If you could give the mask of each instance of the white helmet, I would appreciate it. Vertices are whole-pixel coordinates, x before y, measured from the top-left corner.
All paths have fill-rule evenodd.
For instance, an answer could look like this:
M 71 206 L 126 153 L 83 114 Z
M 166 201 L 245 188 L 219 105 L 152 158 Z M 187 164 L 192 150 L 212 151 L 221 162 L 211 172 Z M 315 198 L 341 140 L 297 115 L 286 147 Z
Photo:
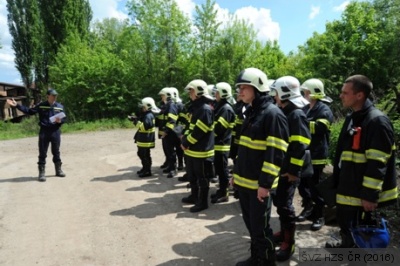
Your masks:
M 231 85 L 225 82 L 220 82 L 216 84 L 213 90 L 215 94 L 218 91 L 219 94 L 222 99 L 226 99 L 231 97 L 232 95 L 232 90 Z
M 300 89 L 302 90 L 306 90 L 310 91 L 310 98 L 313 99 L 319 99 L 322 101 L 330 103 L 333 101 L 330 97 L 326 96 L 324 90 L 324 85 L 322 81 L 318 79 L 314 78 L 306 80 L 301 86 Z
M 172 97 L 174 101 L 174 102 L 178 102 L 181 103 L 182 101 L 182 100 L 179 96 L 179 92 L 177 88 L 173 87 L 168 88 L 170 89 L 171 92 L 172 90 L 172 94 L 173 96 Z
M 212 96 L 209 94 L 206 82 L 200 79 L 195 79 L 188 83 L 188 84 L 185 88 L 186 91 L 190 91 L 190 89 L 193 89 L 195 91 L 195 95 L 200 97 L 203 96 L 207 98 L 212 100 Z
M 145 107 L 143 108 L 147 111 L 149 111 L 149 110 L 155 113 L 159 113 L 160 111 L 160 110 L 156 105 L 154 99 L 151 97 L 144 97 L 139 104 L 139 107 Z
M 290 76 L 285 76 L 280 78 L 279 78 L 269 87 L 272 91 L 271 95 L 276 96 L 274 95 L 278 95 L 278 96 L 281 101 L 289 100 L 290 101 L 298 107 L 302 108 L 310 103 L 301 95 L 300 88 L 300 83 L 298 79 L 294 77 Z
M 172 99 L 173 97 L 173 92 L 170 87 L 166 87 L 162 89 L 161 89 L 159 93 L 157 94 L 160 95 L 166 95 L 167 99 Z
M 268 80 L 267 76 L 264 72 L 259 69 L 255 68 L 247 68 L 247 69 L 242 70 L 237 79 L 235 86 L 238 87 L 241 85 L 250 85 L 254 87 L 260 92 L 268 92 L 271 90 L 268 86 Z
M 208 94 L 213 98 L 214 101 L 215 99 L 215 94 L 214 90 L 215 86 L 214 84 L 211 84 L 207 85 Z

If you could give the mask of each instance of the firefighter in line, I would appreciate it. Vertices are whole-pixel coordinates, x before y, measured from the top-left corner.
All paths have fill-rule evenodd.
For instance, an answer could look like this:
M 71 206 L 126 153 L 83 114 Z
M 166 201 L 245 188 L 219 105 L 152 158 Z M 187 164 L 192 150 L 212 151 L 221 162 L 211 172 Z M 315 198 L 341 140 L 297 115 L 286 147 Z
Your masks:
M 179 92 L 178 89 L 174 87 L 170 87 L 170 89 L 173 93 L 173 97 L 172 98 L 177 108 L 178 114 L 178 118 L 176 122 L 174 130 L 178 137 L 175 148 L 177 159 L 178 164 L 177 165 L 177 170 L 183 170 L 184 166 L 184 154 L 182 149 L 181 146 L 180 136 L 182 135 L 184 130 L 187 123 L 186 112 L 184 104 L 183 105 L 182 100 L 179 96 Z
M 232 130 L 234 126 L 235 114 L 231 104 L 228 102 L 232 96 L 232 88 L 227 82 L 220 82 L 215 85 L 213 89 L 215 95 L 216 103 L 214 110 L 214 138 L 215 136 L 214 145 L 215 154 L 214 161 L 215 173 L 218 177 L 219 187 L 215 194 L 211 194 L 211 203 L 216 203 L 227 202 L 229 199 L 229 181 L 228 158 L 232 134 Z
M 138 129 L 134 137 L 134 140 L 137 145 L 138 149 L 137 154 L 141 161 L 142 165 L 142 169 L 137 172 L 138 176 L 142 178 L 152 176 L 151 167 L 152 166 L 151 149 L 155 147 L 155 119 L 154 114 L 158 114 L 161 110 L 157 107 L 156 107 L 154 99 L 150 97 L 144 97 L 139 104 L 139 108 L 141 108 L 141 113 L 139 117 L 139 120 L 137 125 Z
M 159 126 L 161 133 L 162 144 L 166 158 L 167 163 L 165 167 L 162 172 L 167 174 L 167 178 L 173 178 L 176 174 L 176 151 L 175 147 L 179 141 L 177 134 L 174 130 L 176 123 L 178 119 L 178 110 L 176 105 L 173 100 L 173 96 L 174 92 L 169 87 L 165 87 L 158 93 L 161 95 L 162 101 L 165 105 L 162 111 L 163 119 L 164 123 Z
M 371 212 L 376 212 L 381 207 L 397 203 L 398 194 L 396 169 L 395 165 L 396 151 L 394 130 L 390 119 L 383 113 L 374 107 L 373 103 L 369 98 L 373 88 L 372 82 L 365 75 L 353 75 L 346 79 L 341 89 L 340 97 L 343 107 L 351 110 L 346 117 L 339 136 L 333 166 L 333 176 L 336 187 L 336 219 L 340 228 L 340 239 L 332 239 L 326 243 L 326 248 L 351 248 L 355 246 L 354 240 L 350 230 L 363 218 L 371 217 Z
M 302 172 L 304 167 L 311 167 L 311 157 L 309 151 L 307 160 L 306 151 L 309 147 L 311 141 L 311 137 L 306 116 L 303 110 L 303 108 L 310 103 L 301 95 L 300 88 L 300 84 L 297 78 L 290 76 L 285 76 L 277 79 L 271 86 L 271 95 L 275 96 L 276 103 L 280 107 L 287 118 L 289 126 L 289 142 L 283 163 L 280 168 L 278 186 L 273 196 L 273 202 L 276 207 L 280 222 L 280 231 L 274 234 L 274 240 L 281 243 L 276 255 L 277 261 L 285 261 L 289 259 L 294 252 L 296 221 L 295 210 L 293 204 L 294 195 L 297 187 L 303 174 Z
M 61 133 L 60 129 L 66 118 L 64 108 L 57 100 L 58 92 L 54 89 L 49 89 L 47 92 L 47 100 L 40 103 L 31 108 L 19 104 L 13 99 L 7 99 L 7 103 L 11 106 L 16 108 L 26 114 L 32 115 L 39 114 L 39 124 L 40 128 L 39 135 L 39 145 L 38 168 L 39 172 L 38 181 L 42 182 L 46 181 L 45 171 L 46 159 L 49 145 L 51 142 L 51 151 L 53 156 L 52 160 L 55 166 L 55 172 L 57 177 L 64 177 L 67 175 L 61 170 L 62 163 L 60 155 Z M 62 117 L 54 117 L 54 121 L 50 118 L 55 115 L 59 115 L 64 114 Z
M 238 262 L 237 266 L 250 265 L 275 265 L 275 247 L 273 241 L 272 231 L 269 224 L 271 211 L 271 203 L 270 190 L 276 188 L 279 172 L 289 142 L 289 130 L 286 116 L 274 103 L 272 97 L 268 95 L 269 91 L 267 75 L 257 68 L 247 68 L 240 73 L 237 79 L 236 84 L 243 102 L 249 105 L 244 114 L 244 119 L 242 127 L 232 182 L 238 190 L 239 198 L 243 219 L 250 235 L 251 241 L 250 248 L 251 256 L 246 261 Z
M 324 91 L 324 85 L 322 81 L 316 78 L 312 78 L 305 81 L 300 88 L 304 94 L 304 96 L 310 103 L 309 107 L 306 113 L 311 136 L 310 150 L 313 168 L 313 175 L 309 177 L 303 177 L 298 188 L 300 196 L 302 197 L 302 203 L 303 209 L 297 217 L 297 222 L 302 222 L 311 216 L 312 222 L 310 229 L 313 231 L 319 231 L 325 223 L 323 210 L 324 210 L 325 203 L 322 197 L 320 196 L 315 187 L 322 179 L 323 170 L 327 163 L 329 149 L 330 129 L 333 122 L 333 114 L 328 104 L 332 103 L 332 99 L 327 96 Z
M 206 82 L 199 79 L 190 81 L 184 89 L 189 92 L 189 96 L 192 101 L 192 110 L 189 129 L 186 135 L 182 136 L 182 148 L 184 152 L 186 160 L 186 170 L 189 178 L 191 193 L 189 196 L 183 198 L 182 202 L 186 204 L 194 204 L 194 206 L 190 208 L 190 212 L 199 212 L 208 208 L 209 179 L 207 178 L 205 169 L 206 161 L 212 161 L 214 156 L 214 135 L 213 130 L 214 116 L 213 111 L 209 103 L 211 97 L 208 92 Z

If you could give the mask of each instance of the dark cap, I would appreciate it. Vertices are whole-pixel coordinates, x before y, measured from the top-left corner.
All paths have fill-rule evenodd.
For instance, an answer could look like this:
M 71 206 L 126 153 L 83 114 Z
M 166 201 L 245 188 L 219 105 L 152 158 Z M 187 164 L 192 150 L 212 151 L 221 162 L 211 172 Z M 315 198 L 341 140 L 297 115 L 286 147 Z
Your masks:
M 47 95 L 58 95 L 57 91 L 53 89 L 49 89 L 48 91 L 47 89 Z

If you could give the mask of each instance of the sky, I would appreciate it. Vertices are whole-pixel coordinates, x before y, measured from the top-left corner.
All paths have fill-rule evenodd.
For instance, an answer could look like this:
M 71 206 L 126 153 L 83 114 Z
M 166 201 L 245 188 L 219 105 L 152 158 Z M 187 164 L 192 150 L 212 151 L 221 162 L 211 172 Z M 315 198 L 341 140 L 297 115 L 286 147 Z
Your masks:
M 252 23 L 258 32 L 257 38 L 262 41 L 272 41 L 277 40 L 282 51 L 287 54 L 291 51 L 296 51 L 298 46 L 303 44 L 312 36 L 314 32 L 323 33 L 325 30 L 325 24 L 341 18 L 342 13 L 350 1 L 347 0 L 238 0 L 216 0 L 216 7 L 218 11 L 218 18 L 221 22 L 225 22 L 228 14 L 236 14 L 238 18 L 245 19 Z M 11 47 L 12 38 L 8 31 L 7 18 L 6 0 L 0 0 L 0 43 L 2 47 L 0 50 L 0 82 L 4 82 L 17 84 L 21 84 L 21 79 L 19 74 L 14 65 L 14 53 Z M 126 19 L 128 16 L 125 6 L 127 0 L 89 0 L 93 11 L 93 20 L 101 20 L 105 18 L 115 17 L 121 19 Z M 192 19 L 195 11 L 196 4 L 205 4 L 207 0 L 177 0 L 178 5 L 183 12 Z

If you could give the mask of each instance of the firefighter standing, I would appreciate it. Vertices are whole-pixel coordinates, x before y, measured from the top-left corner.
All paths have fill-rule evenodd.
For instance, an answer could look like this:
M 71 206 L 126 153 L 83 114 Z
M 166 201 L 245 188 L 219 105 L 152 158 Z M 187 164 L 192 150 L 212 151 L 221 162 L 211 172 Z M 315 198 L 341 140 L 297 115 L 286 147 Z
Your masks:
M 47 92 L 47 101 L 42 102 L 31 108 L 20 105 L 13 99 L 7 99 L 7 103 L 25 113 L 30 115 L 39 114 L 39 124 L 40 128 L 39 135 L 39 150 L 38 165 L 39 173 L 38 180 L 42 182 L 46 181 L 45 172 L 45 167 L 48 148 L 51 142 L 51 149 L 53 157 L 53 161 L 55 168 L 56 176 L 62 177 L 66 176 L 61 168 L 62 162 L 60 156 L 61 133 L 60 129 L 61 125 L 65 122 L 65 118 L 56 117 L 53 123 L 50 119 L 51 117 L 58 114 L 65 113 L 63 105 L 56 101 L 58 93 L 53 89 L 49 89 Z
M 311 136 L 310 150 L 313 168 L 313 176 L 302 178 L 298 189 L 302 198 L 302 206 L 304 207 L 301 213 L 297 217 L 297 221 L 303 221 L 312 214 L 312 224 L 310 229 L 314 231 L 320 230 L 325 223 L 324 215 L 323 211 L 325 204 L 323 199 L 316 190 L 315 187 L 321 180 L 324 167 L 327 163 L 329 149 L 330 129 L 333 122 L 333 114 L 327 103 L 331 103 L 333 100 L 326 96 L 324 90 L 324 85 L 321 80 L 313 78 L 307 80 L 301 85 L 301 89 L 304 93 L 304 97 L 311 103 L 306 113 Z
M 142 169 L 137 172 L 139 177 L 147 177 L 152 176 L 151 170 L 152 162 L 151 154 L 150 149 L 155 148 L 155 118 L 153 113 L 159 113 L 160 109 L 156 107 L 154 99 L 150 97 L 146 97 L 141 100 L 140 107 L 142 112 L 140 116 L 138 125 L 138 129 L 134 137 L 135 142 L 138 148 L 137 154 L 141 161 L 142 165 Z
M 374 107 L 369 97 L 373 87 L 372 82 L 366 77 L 362 75 L 355 75 L 347 78 L 342 87 L 340 96 L 343 107 L 351 109 L 351 113 L 346 118 L 339 136 L 333 167 L 333 177 L 337 187 L 336 192 L 336 217 L 340 230 L 341 239 L 337 241 L 333 240 L 326 243 L 327 248 L 335 247 L 350 248 L 354 246 L 354 241 L 351 235 L 351 227 L 355 226 L 364 211 L 367 215 L 379 207 L 397 203 L 398 192 L 396 182 L 397 177 L 395 163 L 395 146 L 393 126 L 388 117 Z
M 306 116 L 303 110 L 303 108 L 310 103 L 302 97 L 300 90 L 300 83 L 295 77 L 289 76 L 285 76 L 278 79 L 270 86 L 271 90 L 271 94 L 275 95 L 275 99 L 278 105 L 287 117 L 289 128 L 289 143 L 285 157 L 280 169 L 278 186 L 276 192 L 273 196 L 273 202 L 276 207 L 280 222 L 280 232 L 277 232 L 274 236 L 276 242 L 281 242 L 280 248 L 277 252 L 276 257 L 278 261 L 287 261 L 294 252 L 296 219 L 293 203 L 294 194 L 302 176 L 302 169 L 306 166 L 311 167 L 311 158 L 309 155 L 307 162 L 305 159 L 307 150 L 311 141 L 311 137 Z
M 214 148 L 215 152 L 214 163 L 215 173 L 218 177 L 219 183 L 219 188 L 216 193 L 211 195 L 211 203 L 216 203 L 227 202 L 229 199 L 229 191 L 228 189 L 229 181 L 228 158 L 231 141 L 233 126 L 234 128 L 235 114 L 231 105 L 228 101 L 232 96 L 232 90 L 230 85 L 225 82 L 220 82 L 215 85 L 214 90 L 216 100 L 216 104 L 214 108 L 214 133 L 215 139 Z
M 190 82 L 184 89 L 189 92 L 190 99 L 192 100 L 191 106 L 192 110 L 189 129 L 182 138 L 182 148 L 184 152 L 186 160 L 186 170 L 189 178 L 191 193 L 188 197 L 183 197 L 182 202 L 188 204 L 196 204 L 190 208 L 190 212 L 198 212 L 208 208 L 209 179 L 207 178 L 205 169 L 206 161 L 212 161 L 214 156 L 214 141 L 213 126 L 214 118 L 213 111 L 209 104 L 210 96 L 207 89 L 207 84 L 202 80 L 197 79 Z
M 287 148 L 289 135 L 287 119 L 280 109 L 273 102 L 272 97 L 268 95 L 269 90 L 267 76 L 264 72 L 255 68 L 247 68 L 240 73 L 237 79 L 236 86 L 239 90 L 240 96 L 243 102 L 249 105 L 244 114 L 245 118 L 242 127 L 233 178 L 233 183 L 238 190 L 240 204 L 245 224 L 250 234 L 251 242 L 250 250 L 252 256 L 247 260 L 236 264 L 238 265 L 275 265 L 275 250 L 272 238 L 272 231 L 269 224 L 271 208 L 270 190 L 276 187 L 279 171 Z
M 163 169 L 163 173 L 168 173 L 167 178 L 172 178 L 176 173 L 176 150 L 175 148 L 179 140 L 174 130 L 176 123 L 178 119 L 178 111 L 176 106 L 173 100 L 173 92 L 170 87 L 166 87 L 159 92 L 165 105 L 162 111 L 163 119 L 164 123 L 160 125 L 162 144 L 166 157 L 167 166 Z

